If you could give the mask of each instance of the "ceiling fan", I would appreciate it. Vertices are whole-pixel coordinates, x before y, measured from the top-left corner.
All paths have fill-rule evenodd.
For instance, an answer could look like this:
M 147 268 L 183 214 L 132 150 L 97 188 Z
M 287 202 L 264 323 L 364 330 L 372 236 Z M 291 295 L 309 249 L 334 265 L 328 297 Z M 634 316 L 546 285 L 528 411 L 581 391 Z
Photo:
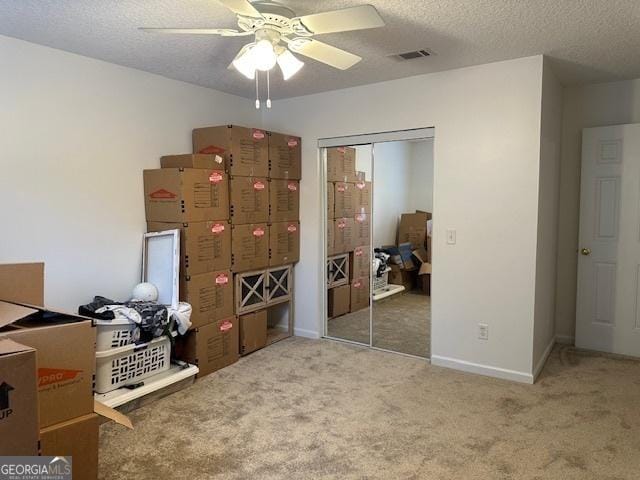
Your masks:
M 359 56 L 312 38 L 316 35 L 381 27 L 386 25 L 373 5 L 365 5 L 297 17 L 292 10 L 276 1 L 217 0 L 237 15 L 238 29 L 216 28 L 141 28 L 144 32 L 174 34 L 219 35 L 225 37 L 254 36 L 254 40 L 243 47 L 229 66 L 252 80 L 256 79 L 256 91 L 258 92 L 258 71 L 267 72 L 267 90 L 269 90 L 269 72 L 276 64 L 280 67 L 284 80 L 288 80 L 300 70 L 304 63 L 292 54 L 296 53 L 305 56 L 340 70 L 347 70 L 363 59 Z M 270 98 L 267 98 L 267 108 L 271 106 Z M 256 108 L 260 107 L 259 99 L 256 99 Z

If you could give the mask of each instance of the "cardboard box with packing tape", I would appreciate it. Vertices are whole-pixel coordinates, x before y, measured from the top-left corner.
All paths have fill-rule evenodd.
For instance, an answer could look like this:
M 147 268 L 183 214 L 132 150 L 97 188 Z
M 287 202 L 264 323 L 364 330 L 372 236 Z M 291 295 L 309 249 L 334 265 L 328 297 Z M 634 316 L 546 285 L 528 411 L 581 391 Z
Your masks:
M 353 217 L 355 213 L 356 188 L 354 183 L 342 182 L 335 182 L 335 187 L 334 200 L 335 218 L 344 217 Z
M 329 318 L 334 318 L 346 314 L 350 312 L 351 298 L 351 289 L 350 285 L 342 285 L 344 286 L 335 287 L 328 290 L 328 314 Z
M 239 317 L 240 325 L 240 354 L 245 355 L 266 346 L 267 340 L 267 335 L 268 317 L 267 310 L 260 310 Z
M 269 229 L 266 223 L 255 224 L 234 225 L 232 229 L 232 271 L 236 273 L 259 269 L 268 267 L 269 261 Z
M 193 129 L 192 137 L 194 153 L 209 154 L 222 156 L 226 161 L 228 172 L 233 176 L 244 176 L 269 177 L 269 143 L 267 132 L 263 130 L 232 125 L 225 125 Z
M 351 284 L 351 312 L 355 312 L 369 307 L 370 303 L 370 282 L 365 278 L 355 278 Z
M 273 132 L 268 133 L 269 143 L 269 177 L 275 179 L 295 179 L 299 180 L 301 177 L 301 140 L 299 137 Z
M 266 223 L 269 219 L 269 183 L 265 177 L 232 177 L 230 184 L 230 215 L 232 224 Z
M 98 441 L 98 414 L 132 429 L 130 419 L 93 399 L 93 377 L 95 370 L 95 330 L 90 319 L 44 308 L 44 263 L 0 265 L 0 451 L 5 454 L 38 455 L 38 437 L 42 456 L 73 456 L 73 478 L 97 479 Z M 4 420 L 19 419 L 19 426 L 2 420 L 4 414 Z
M 190 168 L 160 168 L 162 169 L 143 170 L 146 218 L 148 221 L 171 222 L 181 222 L 206 221 L 211 219 L 224 220 L 229 218 L 229 193 L 228 176 L 223 170 L 194 169 Z
M 355 186 L 354 193 L 354 209 L 356 214 L 361 213 L 371 214 L 372 197 L 371 182 L 366 181 L 362 180 L 358 180 L 354 185 Z
M 300 253 L 300 224 L 297 222 L 280 222 L 269 225 L 269 241 L 270 245 L 269 252 L 269 266 L 278 266 L 295 263 L 299 261 Z
M 212 220 L 204 222 L 171 223 L 159 222 L 147 222 L 147 228 L 149 232 L 163 231 L 174 229 L 180 229 L 180 246 L 181 254 L 180 275 L 194 275 L 222 270 L 229 270 L 231 266 L 231 226 L 227 220 Z
M 350 253 L 350 265 L 349 272 L 352 280 L 359 278 L 369 279 L 371 271 L 371 266 L 372 262 L 371 257 L 371 251 L 369 246 L 365 245 L 366 246 L 358 246 L 354 247 L 354 251 Z
M 207 324 L 234 315 L 233 281 L 230 270 L 215 271 L 191 276 L 181 277 L 180 290 L 181 300 L 190 303 L 192 307 L 192 312 L 191 316 L 192 328 L 197 328 Z
M 274 179 L 269 182 L 269 193 L 270 197 L 269 218 L 269 222 L 287 222 L 299 220 L 299 207 L 300 201 L 299 182 L 294 180 L 282 180 Z
M 334 245 L 333 252 L 334 254 L 345 253 L 352 251 L 355 245 L 354 241 L 355 231 L 355 223 L 354 218 L 337 218 L 334 222 Z
M 181 337 L 176 340 L 175 351 L 176 358 L 197 365 L 199 369 L 198 377 L 202 377 L 234 363 L 239 359 L 239 327 L 237 317 L 231 316 L 199 327 L 189 332 L 185 337 Z
M 161 168 L 189 168 L 227 171 L 227 169 L 224 157 L 220 155 L 196 154 L 181 154 L 179 155 L 172 155 L 162 156 L 160 160 Z
M 358 180 L 356 172 L 356 150 L 351 147 L 333 147 L 326 149 L 327 153 L 327 180 L 333 182 L 355 182 Z

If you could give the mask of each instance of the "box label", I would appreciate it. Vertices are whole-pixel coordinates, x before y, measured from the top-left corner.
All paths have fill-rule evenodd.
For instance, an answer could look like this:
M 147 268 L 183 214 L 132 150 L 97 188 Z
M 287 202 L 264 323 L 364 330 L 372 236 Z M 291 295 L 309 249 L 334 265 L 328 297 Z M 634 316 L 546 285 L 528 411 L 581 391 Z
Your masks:
M 227 275 L 225 274 L 220 274 L 216 276 L 216 280 L 215 280 L 217 285 L 226 285 L 229 281 L 229 279 Z
M 221 332 L 225 332 L 230 330 L 233 328 L 233 324 L 228 320 L 226 320 L 221 323 L 219 328 Z
M 258 227 L 253 230 L 253 235 L 257 237 L 261 237 L 264 236 L 265 232 L 263 228 L 259 227 Z
M 218 183 L 223 180 L 223 177 L 222 172 L 217 171 L 213 171 L 210 175 L 209 177 L 209 181 L 212 183 Z
M 59 369 L 51 368 L 38 368 L 38 385 L 39 389 L 56 384 L 62 384 L 62 383 L 74 380 L 82 373 L 82 370 Z
M 293 233 L 297 231 L 297 225 L 293 224 L 292 224 L 288 226 L 287 229 L 288 232 Z
M 288 190 L 293 191 L 293 192 L 297 191 L 297 184 L 294 182 L 289 182 L 287 186 Z
M 176 194 L 165 189 L 159 189 L 149 194 L 149 197 L 153 199 L 174 199 L 178 196 Z
M 255 183 L 254 181 L 253 188 L 256 190 L 261 191 L 259 190 L 264 190 L 265 186 L 264 182 L 260 181 L 256 181 Z
M 265 138 L 265 134 L 262 130 L 254 129 L 252 135 L 254 139 L 258 140 L 262 140 Z
M 292 138 L 288 140 L 287 145 L 291 148 L 293 148 L 297 146 L 298 144 L 298 140 L 294 138 Z
M 204 148 L 199 151 L 199 153 L 206 154 L 211 154 L 220 155 L 224 154 L 225 150 L 226 149 L 217 146 L 211 145 L 209 146 Z
M 225 228 L 224 224 L 221 224 L 217 223 L 212 226 L 211 230 L 213 234 L 220 234 L 220 233 L 224 232 Z

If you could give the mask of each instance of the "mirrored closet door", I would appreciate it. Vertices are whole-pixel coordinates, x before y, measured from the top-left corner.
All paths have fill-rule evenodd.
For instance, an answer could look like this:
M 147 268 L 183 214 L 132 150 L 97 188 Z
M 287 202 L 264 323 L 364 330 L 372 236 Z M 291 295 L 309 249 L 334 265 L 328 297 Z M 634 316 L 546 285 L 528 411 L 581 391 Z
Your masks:
M 404 138 L 338 146 L 331 145 L 321 150 L 326 172 L 326 302 L 325 337 L 367 345 L 379 349 L 425 358 L 430 358 L 431 342 L 431 307 L 433 200 L 434 170 L 433 129 L 421 129 L 422 136 L 410 131 Z M 375 137 L 383 134 L 363 136 Z
M 327 212 L 327 310 L 326 336 L 367 345 L 371 344 L 371 236 L 371 211 L 372 145 L 340 146 L 325 149 L 327 172 L 326 196 Z

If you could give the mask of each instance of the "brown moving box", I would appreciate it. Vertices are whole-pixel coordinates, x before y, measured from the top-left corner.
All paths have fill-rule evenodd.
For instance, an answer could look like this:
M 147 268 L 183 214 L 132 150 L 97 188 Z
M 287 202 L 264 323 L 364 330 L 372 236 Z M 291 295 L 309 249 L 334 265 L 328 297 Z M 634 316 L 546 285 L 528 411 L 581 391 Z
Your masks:
M 329 318 L 333 318 L 349 313 L 350 309 L 351 295 L 350 291 L 351 289 L 349 285 L 344 285 L 330 289 L 328 290 L 328 314 Z
M 283 179 L 301 179 L 301 138 L 274 132 L 269 132 L 269 177 Z
M 224 156 L 230 175 L 245 176 L 267 177 L 269 173 L 269 151 L 267 134 L 265 130 L 229 125 L 193 129 L 193 147 L 194 153 L 200 153 Z
M 44 263 L 40 262 L 33 263 L 0 264 L 0 299 L 6 301 L 35 306 L 44 306 Z
M 354 218 L 339 218 L 334 221 L 334 253 L 337 254 L 352 251 L 355 245 L 354 240 L 355 233 Z
M 176 222 L 204 221 L 213 219 L 222 220 L 229 218 L 229 190 L 227 173 L 219 170 L 193 169 L 165 168 L 161 169 L 147 170 L 143 172 L 146 215 L 147 221 Z
M 32 456 L 38 454 L 38 410 L 36 358 L 36 351 L 32 348 L 7 339 L 0 338 L 0 455 L 7 456 Z M 3 307 L 0 303 L 0 313 Z
M 335 185 L 335 218 L 344 217 L 353 217 L 355 213 L 355 199 L 356 194 L 355 189 L 355 183 L 337 182 Z
M 398 231 L 398 245 L 405 243 L 411 243 L 412 248 L 424 247 L 426 239 L 428 214 L 425 212 L 417 212 L 410 214 L 402 214 Z
M 393 284 L 399 285 L 403 285 L 407 291 L 411 290 L 415 287 L 417 274 L 417 270 L 413 270 L 409 271 L 404 269 L 397 265 L 390 265 L 391 270 L 388 275 L 388 283 Z
M 50 311 L 30 308 L 5 302 L 0 302 L 0 337 L 4 337 L 36 349 L 38 362 L 38 396 L 40 427 L 45 427 L 93 412 L 93 376 L 95 372 L 95 352 L 96 334 L 90 320 L 72 315 Z
M 161 168 L 194 168 L 214 170 L 222 170 L 226 171 L 226 167 L 224 157 L 219 155 L 199 154 L 183 154 L 181 155 L 174 155 L 164 156 L 160 158 Z
M 181 278 L 180 293 L 181 300 L 190 303 L 192 307 L 192 312 L 191 316 L 192 328 L 197 328 L 215 321 L 232 316 L 234 312 L 233 282 L 230 270 L 205 273 Z
M 181 258 L 180 275 L 193 275 L 221 270 L 229 270 L 231 266 L 231 227 L 228 221 L 208 221 L 206 222 L 176 223 L 148 222 L 147 229 L 151 232 L 177 229 L 181 229 L 180 238 Z
M 371 215 L 369 214 L 360 213 L 355 215 L 354 222 L 354 245 L 366 245 L 370 244 L 370 235 L 371 225 L 370 223 Z
M 262 348 L 266 346 L 267 338 L 267 318 L 268 320 L 267 309 L 243 315 L 239 317 L 240 323 L 240 355 L 245 355 Z
M 369 279 L 371 268 L 371 252 L 369 246 L 365 245 L 366 246 L 356 246 L 353 252 L 350 253 L 350 267 L 349 271 L 352 279 L 362 278 Z
M 370 214 L 371 212 L 372 197 L 371 192 L 371 182 L 361 181 L 355 182 L 354 201 L 354 207 L 355 213 L 363 213 Z
M 297 222 L 280 222 L 269 225 L 269 241 L 270 245 L 269 252 L 269 266 L 280 266 L 295 263 L 299 261 L 300 253 L 300 224 Z
M 72 472 L 73 478 L 85 480 L 97 479 L 98 473 L 99 416 L 93 413 L 45 428 L 40 431 L 41 452 L 42 456 L 59 456 L 72 457 Z
M 270 197 L 269 218 L 269 222 L 286 222 L 299 220 L 299 205 L 300 201 L 299 182 L 295 180 L 282 180 L 274 179 L 269 182 L 269 193 Z
M 328 220 L 333 220 L 335 217 L 335 190 L 334 183 L 330 182 L 327 182 L 327 216 Z
M 413 255 L 418 262 L 420 266 L 418 270 L 417 276 L 417 280 L 418 286 L 424 294 L 430 295 L 431 283 L 432 266 L 428 260 L 427 250 L 420 248 L 413 251 Z
M 330 148 L 327 148 L 327 180 L 334 182 L 355 182 L 357 178 L 355 166 L 356 162 L 356 150 L 351 147 L 334 147 Z
M 248 177 L 232 177 L 230 184 L 230 211 L 231 221 L 233 224 L 266 223 L 269 219 L 269 185 L 266 178 Z
M 333 219 L 329 219 L 327 223 L 327 254 L 332 256 L 335 252 L 335 223 Z
M 258 224 L 233 225 L 232 230 L 232 265 L 231 270 L 235 273 L 253 270 L 267 267 L 269 263 L 269 230 L 266 223 L 260 223 Z
M 202 377 L 221 369 L 236 362 L 239 357 L 239 327 L 237 318 L 232 316 L 197 328 L 191 331 L 187 335 L 176 340 L 175 353 L 176 358 L 197 365 L 199 369 L 198 377 Z
M 355 312 L 362 309 L 369 307 L 370 303 L 370 282 L 365 278 L 359 278 L 354 280 L 351 284 L 351 312 Z

